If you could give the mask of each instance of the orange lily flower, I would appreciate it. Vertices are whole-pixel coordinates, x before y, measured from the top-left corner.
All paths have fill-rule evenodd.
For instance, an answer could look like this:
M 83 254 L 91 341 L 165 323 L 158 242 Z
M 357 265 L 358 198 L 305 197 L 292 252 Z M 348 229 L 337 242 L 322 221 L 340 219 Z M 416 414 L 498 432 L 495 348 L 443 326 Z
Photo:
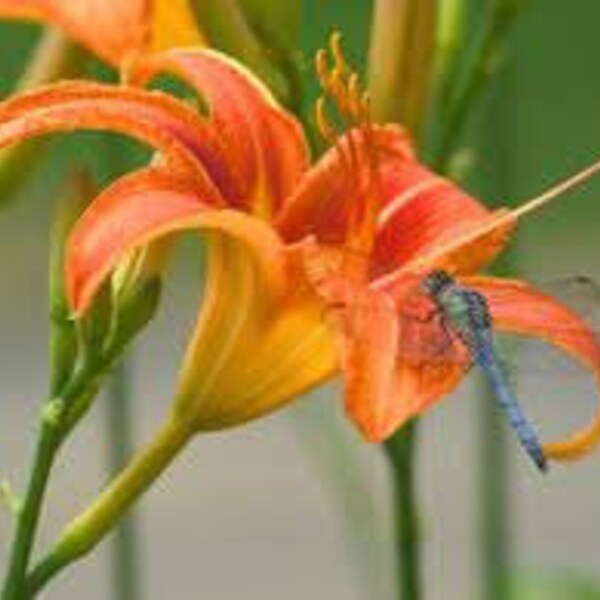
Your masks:
M 128 0 L 121 2 L 109 2 L 103 0 L 0 0 L 0 18 L 40 21 L 60 27 L 75 40 L 120 71 L 126 71 L 134 60 L 171 47 L 194 45 L 205 45 L 204 39 L 196 24 L 194 14 L 187 0 Z
M 176 50 L 157 55 L 134 74 L 136 84 L 164 71 L 181 77 L 204 98 L 208 114 L 197 114 L 187 105 L 160 92 L 80 82 L 56 85 L 19 96 L 0 105 L 0 146 L 39 134 L 81 128 L 105 128 L 128 134 L 158 149 L 162 162 L 125 176 L 100 194 L 75 226 L 67 250 L 67 292 L 75 317 L 84 316 L 105 279 L 126 256 L 147 244 L 185 230 L 204 230 L 209 253 L 205 293 L 179 378 L 173 417 L 187 424 L 186 431 L 214 430 L 244 422 L 276 409 L 340 371 L 345 374 L 347 411 L 368 440 L 381 441 L 411 418 L 427 409 L 456 386 L 465 373 L 462 364 L 413 364 L 401 353 L 401 321 L 408 291 L 430 270 L 444 268 L 487 296 L 497 328 L 541 337 L 579 358 L 600 379 L 600 346 L 585 323 L 566 307 L 521 282 L 473 276 L 504 248 L 519 218 L 548 202 L 548 194 L 514 210 L 490 211 L 451 182 L 429 171 L 414 155 L 410 140 L 401 127 L 370 124 L 355 76 L 346 76 L 339 55 L 334 70 L 327 73 L 324 55 L 318 60 L 321 79 L 343 114 L 355 124 L 312 166 L 301 127 L 253 76 L 235 62 L 212 50 Z M 599 415 L 592 426 L 566 441 L 545 446 L 546 456 L 565 460 L 586 453 L 600 438 Z M 319 126 L 326 135 L 333 133 L 321 109 Z M 548 335 L 548 322 L 559 325 L 559 335 Z M 326 319 L 328 312 L 341 318 Z

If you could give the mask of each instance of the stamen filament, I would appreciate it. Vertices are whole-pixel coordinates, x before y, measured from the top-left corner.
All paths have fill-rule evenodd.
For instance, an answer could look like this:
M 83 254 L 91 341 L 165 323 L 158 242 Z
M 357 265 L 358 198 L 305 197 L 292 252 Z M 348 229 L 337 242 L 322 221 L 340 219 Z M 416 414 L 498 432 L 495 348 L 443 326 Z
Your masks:
M 599 159 L 586 168 L 580 171 L 548 189 L 538 196 L 528 201 L 512 212 L 513 218 L 519 218 L 540 208 L 557 197 L 577 187 L 590 179 L 600 172 L 600 159 Z

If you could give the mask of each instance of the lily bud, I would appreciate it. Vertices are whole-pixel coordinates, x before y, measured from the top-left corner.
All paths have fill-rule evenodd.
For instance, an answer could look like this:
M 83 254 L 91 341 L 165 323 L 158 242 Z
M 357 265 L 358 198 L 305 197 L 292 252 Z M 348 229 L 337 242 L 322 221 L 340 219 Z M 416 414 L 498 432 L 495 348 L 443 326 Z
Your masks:
M 77 335 L 75 323 L 70 317 L 70 310 L 66 297 L 64 277 L 64 258 L 66 241 L 74 224 L 81 215 L 93 196 L 93 185 L 85 173 L 80 172 L 72 175 L 66 192 L 56 208 L 51 235 L 50 252 L 50 354 L 51 392 L 53 396 L 62 387 L 71 373 L 77 353 Z

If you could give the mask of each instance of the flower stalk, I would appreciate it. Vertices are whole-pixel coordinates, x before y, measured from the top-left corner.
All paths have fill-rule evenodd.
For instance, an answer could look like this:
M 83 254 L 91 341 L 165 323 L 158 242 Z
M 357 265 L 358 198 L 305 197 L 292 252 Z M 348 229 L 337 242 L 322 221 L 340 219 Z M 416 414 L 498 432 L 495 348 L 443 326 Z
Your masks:
M 422 582 L 421 535 L 419 522 L 418 499 L 416 480 L 416 446 L 418 430 L 416 422 L 410 422 L 388 440 L 385 445 L 385 449 L 393 474 L 393 493 L 395 512 L 395 531 L 397 550 L 397 561 L 399 584 L 399 598 L 417 600 L 423 596 Z
M 60 406 L 59 402 L 49 402 L 43 412 L 37 445 L 31 467 L 29 480 L 23 502 L 18 513 L 16 529 L 12 545 L 5 582 L 5 586 L 2 593 L 2 600 L 21 600 L 26 597 L 24 593 L 24 586 L 26 573 L 41 514 L 42 506 L 55 456 L 60 445 L 61 433 L 56 409 Z
M 106 405 L 107 469 L 111 475 L 116 475 L 127 462 L 131 453 L 133 426 L 131 394 L 131 359 L 117 365 L 108 391 L 109 397 Z M 141 597 L 141 584 L 139 574 L 139 541 L 137 520 L 129 516 L 117 528 L 112 542 L 111 555 L 114 596 L 115 600 L 135 600 Z
M 36 594 L 55 576 L 65 568 L 91 551 L 114 526 L 133 504 L 152 484 L 170 464 L 195 433 L 195 428 L 175 417 L 167 418 L 161 429 L 154 437 L 144 451 L 140 452 L 122 472 L 96 500 L 64 529 L 60 537 L 46 556 L 33 570 L 27 582 L 27 594 L 32 595 Z
M 431 0 L 419 2 L 388 0 L 377 0 L 374 5 L 369 62 L 369 86 L 374 120 L 383 122 L 394 121 L 403 123 L 418 139 L 421 129 L 431 81 L 433 52 L 435 39 L 436 3 Z M 384 444 L 392 472 L 392 481 L 395 512 L 395 529 L 398 597 L 418 600 L 422 597 L 421 572 L 421 549 L 415 464 L 416 460 L 417 423 L 413 420 L 397 432 Z

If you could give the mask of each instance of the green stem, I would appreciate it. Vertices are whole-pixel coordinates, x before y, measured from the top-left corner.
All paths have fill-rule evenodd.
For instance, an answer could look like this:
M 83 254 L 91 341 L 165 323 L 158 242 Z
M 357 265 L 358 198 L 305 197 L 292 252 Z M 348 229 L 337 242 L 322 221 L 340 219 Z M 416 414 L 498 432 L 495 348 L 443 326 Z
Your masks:
M 481 521 L 481 558 L 483 597 L 490 600 L 505 600 L 510 597 L 507 588 L 507 575 L 510 563 L 509 524 L 507 473 L 505 424 L 498 413 L 495 399 L 482 383 L 479 429 L 481 433 L 480 483 Z
M 42 419 L 40 432 L 33 460 L 24 502 L 19 511 L 15 532 L 11 548 L 11 553 L 2 596 L 2 600 L 24 600 L 23 589 L 26 574 L 39 522 L 43 502 L 53 462 L 60 443 L 59 431 L 54 420 L 45 415 Z
M 417 2 L 398 2 L 394 0 L 376 0 L 374 5 L 369 62 L 369 89 L 371 94 L 373 118 L 380 122 L 400 121 L 419 139 L 432 72 L 437 6 L 433 0 L 424 0 Z M 398 591 L 402 600 L 418 600 L 422 597 L 421 580 L 421 544 L 418 522 L 418 503 L 415 483 L 416 423 L 412 422 L 396 433 L 385 445 L 390 462 L 395 504 Z
M 91 551 L 105 536 L 132 505 L 151 485 L 170 464 L 194 434 L 194 429 L 174 418 L 170 418 L 144 451 L 138 454 L 132 461 L 97 499 L 65 528 L 62 535 L 47 555 L 33 570 L 27 582 L 26 590 L 29 596 L 33 596 L 43 588 L 48 582 L 65 568 Z
M 386 442 L 385 448 L 393 470 L 393 480 L 395 504 L 396 556 L 399 596 L 403 600 L 417 600 L 422 597 L 421 574 L 420 533 L 416 481 L 415 454 L 417 430 L 415 421 L 405 426 Z
M 481 525 L 481 544 L 483 597 L 493 600 L 505 600 L 511 597 L 509 573 L 511 566 L 510 513 L 508 480 L 509 476 L 506 451 L 507 441 L 506 423 L 496 404 L 494 396 L 487 389 L 482 394 L 482 403 L 480 417 L 481 444 L 482 448 L 480 481 Z M 489 190 L 492 197 L 513 198 L 514 165 L 512 159 L 514 148 L 514 81 L 510 69 L 504 69 L 498 76 L 496 93 L 490 98 L 484 135 L 488 143 L 487 151 L 494 156 L 494 172 Z M 517 255 L 514 248 L 503 256 L 496 273 L 510 275 L 517 267 Z M 493 145 L 488 141 L 493 139 Z
M 108 467 L 111 474 L 117 474 L 126 464 L 132 450 L 132 425 L 130 395 L 131 375 L 130 361 L 125 360 L 116 368 L 109 391 L 106 419 L 108 446 Z M 111 554 L 114 590 L 114 600 L 136 600 L 141 597 L 139 572 L 138 533 L 137 522 L 133 515 L 129 515 L 116 530 Z

